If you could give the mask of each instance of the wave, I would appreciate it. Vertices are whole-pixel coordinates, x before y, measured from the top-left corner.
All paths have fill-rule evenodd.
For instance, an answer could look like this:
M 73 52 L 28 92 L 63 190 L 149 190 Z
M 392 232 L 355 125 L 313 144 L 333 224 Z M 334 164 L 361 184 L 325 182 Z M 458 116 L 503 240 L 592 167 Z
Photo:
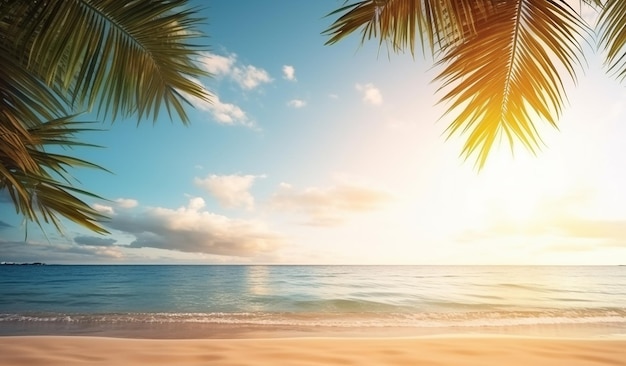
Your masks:
M 353 328 L 374 327 L 421 328 L 455 328 L 459 327 L 470 328 L 544 325 L 609 324 L 626 326 L 626 309 L 619 308 L 615 309 L 592 309 L 533 311 L 498 311 L 476 312 L 422 313 L 381 313 L 363 312 L 341 313 L 296 313 L 250 312 L 228 313 L 222 312 L 200 313 L 123 313 L 89 314 L 38 313 L 28 314 L 0 314 L 0 323 L 12 323 L 83 324 L 126 324 L 130 323 L 141 324 L 208 324 L 242 326 L 279 326 Z

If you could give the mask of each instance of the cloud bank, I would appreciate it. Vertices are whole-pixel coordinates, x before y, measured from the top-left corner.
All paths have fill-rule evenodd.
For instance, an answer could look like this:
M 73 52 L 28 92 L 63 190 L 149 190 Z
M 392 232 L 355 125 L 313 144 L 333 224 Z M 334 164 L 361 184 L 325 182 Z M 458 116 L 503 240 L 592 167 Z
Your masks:
M 93 236 L 80 235 L 75 237 L 74 241 L 76 244 L 92 246 L 101 246 L 105 247 L 114 245 L 117 241 L 116 239 L 99 237 Z
M 124 258 L 124 254 L 120 247 L 112 245 L 106 245 L 70 244 L 43 242 L 5 241 L 0 238 L 0 250 L 4 261 L 21 262 L 44 262 L 49 264 L 60 263 L 96 263 L 116 261 Z
M 231 208 L 244 207 L 250 209 L 254 209 L 254 199 L 249 191 L 256 178 L 264 176 L 244 175 L 209 175 L 205 178 L 195 178 L 194 183 L 208 192 L 216 198 L 222 207 Z
M 175 209 L 157 207 L 148 209 L 138 214 L 132 214 L 125 212 L 120 212 L 113 216 L 106 226 L 133 236 L 135 240 L 128 245 L 132 248 L 155 248 L 173 250 L 192 253 L 202 253 L 229 256 L 250 257 L 266 254 L 274 251 L 283 245 L 283 238 L 271 231 L 261 221 L 233 219 L 203 210 L 205 205 L 204 199 L 198 197 L 190 199 L 188 206 Z
M 324 189 L 313 187 L 298 191 L 288 184 L 282 183 L 279 190 L 270 200 L 270 204 L 275 210 L 298 213 L 306 218 L 305 224 L 317 226 L 331 226 L 343 223 L 346 218 L 346 214 L 376 210 L 392 198 L 389 194 L 379 190 L 348 184 L 343 184 Z
M 535 238 L 551 238 L 572 241 L 583 241 L 588 240 L 592 242 L 595 249 L 599 247 L 626 247 L 626 219 L 609 219 L 585 217 L 584 211 L 585 204 L 591 202 L 591 197 L 576 194 L 543 201 L 535 208 L 528 219 L 520 222 L 510 218 L 494 209 L 489 224 L 485 227 L 465 231 L 459 235 L 458 239 L 462 241 L 477 241 L 510 237 L 523 237 L 531 241 Z M 562 252 L 568 247 L 573 251 L 581 249 L 580 244 L 571 244 L 565 245 L 559 244 Z

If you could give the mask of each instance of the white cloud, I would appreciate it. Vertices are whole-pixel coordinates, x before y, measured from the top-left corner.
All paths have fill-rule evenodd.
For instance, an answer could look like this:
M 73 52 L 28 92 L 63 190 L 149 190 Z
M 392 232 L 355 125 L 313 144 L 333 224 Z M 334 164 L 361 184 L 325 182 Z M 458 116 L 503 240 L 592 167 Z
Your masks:
M 205 200 L 200 197 L 192 197 L 191 199 L 190 197 L 188 208 L 191 210 L 196 211 L 200 210 L 205 207 Z
M 200 59 L 203 68 L 218 78 L 222 77 L 226 77 L 232 80 L 244 90 L 252 90 L 263 84 L 272 82 L 273 81 L 268 72 L 261 68 L 251 65 L 245 65 L 238 62 L 236 54 L 231 54 L 224 56 L 208 53 L 204 53 Z M 212 96 L 209 101 L 202 100 L 191 95 L 185 94 L 185 98 L 191 102 L 198 109 L 210 112 L 215 120 L 220 124 L 243 125 L 250 127 L 254 126 L 253 122 L 249 120 L 246 114 L 238 105 L 230 103 L 223 102 L 216 93 L 208 93 Z M 200 80 L 194 79 L 190 79 L 193 81 L 208 92 L 207 88 Z
M 248 118 L 245 112 L 241 108 L 236 105 L 229 103 L 224 103 L 220 100 L 218 96 L 215 96 L 211 104 L 207 104 L 207 108 L 218 123 L 223 124 L 227 124 L 232 125 L 237 124 L 249 126 L 252 126 L 253 124 Z
M 329 98 L 337 100 L 338 98 L 339 100 L 339 96 L 336 94 L 332 93 L 328 95 Z
M 133 208 L 137 206 L 138 205 L 138 201 L 134 199 L 120 198 L 118 199 L 115 200 L 115 201 L 119 207 L 124 208 Z
M 267 71 L 253 65 L 247 65 L 237 62 L 237 54 L 231 54 L 224 56 L 208 53 L 204 53 L 200 60 L 203 68 L 217 77 L 228 77 L 235 81 L 243 90 L 251 90 L 256 88 L 262 84 L 272 82 L 273 80 Z
M 306 224 L 324 226 L 337 225 L 344 221 L 347 213 L 353 213 L 369 211 L 377 209 L 391 198 L 386 192 L 352 184 L 342 184 L 325 189 L 314 187 L 299 191 L 295 190 L 292 186 L 286 183 L 281 183 L 279 190 L 270 200 L 271 205 L 275 210 L 294 212 L 307 216 Z
M 134 208 L 138 205 L 138 201 L 134 199 L 120 198 L 114 201 L 116 207 L 124 209 Z M 117 215 L 115 208 L 111 206 L 96 203 L 91 206 L 97 211 L 108 216 Z
M 307 105 L 306 101 L 298 99 L 293 99 L 288 102 L 287 105 L 294 108 L 301 108 Z
M 355 87 L 362 95 L 362 100 L 366 103 L 374 105 L 381 105 L 383 102 L 383 98 L 381 93 L 379 89 L 375 87 L 372 83 L 369 83 L 364 85 L 356 83 Z
M 105 205 L 97 204 L 98 203 L 92 205 L 92 207 L 97 211 L 106 215 L 114 215 L 115 213 L 113 207 Z
M 197 108 L 201 110 L 210 112 L 216 121 L 221 124 L 236 125 L 234 124 L 244 125 L 250 127 L 254 125 L 248 118 L 245 112 L 238 106 L 234 104 L 222 102 L 218 95 L 212 95 L 210 101 L 206 101 L 190 95 L 185 94 L 185 98 L 193 104 Z M 197 78 L 191 80 L 206 89 Z
M 222 56 L 214 54 L 208 53 L 204 53 L 200 60 L 201 64 L 204 68 L 207 71 L 215 76 L 229 75 L 232 71 L 234 65 L 236 61 L 236 55 L 232 54 L 226 56 Z
M 250 90 L 255 88 L 264 83 L 268 83 L 272 81 L 272 80 L 268 73 L 264 70 L 251 65 L 247 65 L 242 67 L 237 67 L 233 69 L 232 74 L 233 79 L 245 90 Z
M 297 80 L 295 76 L 295 69 L 293 66 L 289 65 L 284 65 L 282 69 L 283 73 L 283 77 L 288 80 L 292 81 L 296 81 Z
M 249 175 L 210 175 L 203 179 L 195 178 L 194 183 L 198 186 L 204 189 L 215 197 L 223 207 L 229 208 L 244 207 L 251 209 L 254 207 L 254 199 L 249 190 L 254 182 L 259 176 Z
M 283 245 L 283 238 L 271 231 L 261 221 L 232 219 L 203 210 L 205 201 L 201 198 L 197 197 L 191 199 L 188 206 L 175 209 L 157 207 L 148 209 L 140 214 L 121 213 L 106 224 L 111 228 L 131 235 L 136 239 L 128 245 L 133 248 L 141 248 L 146 247 L 164 249 L 192 253 L 201 253 L 230 256 L 245 257 L 261 256 L 271 253 Z

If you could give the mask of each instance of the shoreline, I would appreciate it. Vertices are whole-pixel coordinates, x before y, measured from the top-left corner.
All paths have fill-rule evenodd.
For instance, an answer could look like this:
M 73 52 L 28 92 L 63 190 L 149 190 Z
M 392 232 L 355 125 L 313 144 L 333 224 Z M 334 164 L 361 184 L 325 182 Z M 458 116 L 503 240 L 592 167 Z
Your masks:
M 395 338 L 448 337 L 452 335 L 465 335 L 483 337 L 517 337 L 571 339 L 620 339 L 626 336 L 626 328 L 623 323 L 543 324 L 500 326 L 462 327 L 446 327 L 348 326 L 340 327 L 321 326 L 240 324 L 216 323 L 146 322 L 142 323 L 128 322 L 37 322 L 3 321 L 0 328 L 0 337 L 55 336 L 69 337 L 74 336 L 137 339 L 259 339 L 327 337 L 332 338 Z
M 572 339 L 566 338 L 450 334 L 443 336 L 407 337 L 304 337 L 264 338 L 210 339 L 137 339 L 85 336 L 12 336 L 0 337 L 0 364 L 20 366 L 33 365 L 83 365 L 87 364 L 144 366 L 151 365 L 308 365 L 312 366 L 335 365 L 474 365 L 494 366 L 506 364 L 510 366 L 535 365 L 553 366 L 562 365 L 582 366 L 587 365 L 626 365 L 626 337 L 601 339 L 595 338 Z

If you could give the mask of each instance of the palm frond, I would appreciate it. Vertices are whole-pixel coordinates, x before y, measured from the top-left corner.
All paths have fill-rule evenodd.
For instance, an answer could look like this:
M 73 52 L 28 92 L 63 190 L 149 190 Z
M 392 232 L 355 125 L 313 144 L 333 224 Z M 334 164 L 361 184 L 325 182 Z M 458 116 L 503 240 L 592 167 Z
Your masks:
M 97 199 L 103 198 L 68 184 L 62 184 L 57 179 L 44 175 L 28 175 L 15 172 L 14 176 L 25 186 L 29 188 L 30 195 L 28 201 L 18 200 L 15 205 L 17 212 L 30 221 L 34 222 L 43 229 L 43 223 L 52 223 L 58 231 L 62 232 L 62 224 L 60 217 L 68 219 L 97 233 L 104 234 L 109 232 L 100 224 L 108 218 L 77 197 L 79 195 Z M 13 186 L 4 187 L 11 196 Z
M 99 223 L 107 217 L 98 212 L 78 197 L 76 194 L 92 198 L 103 199 L 98 196 L 73 186 L 73 181 L 68 168 L 85 167 L 106 170 L 100 166 L 75 157 L 48 152 L 44 149 L 53 145 L 62 146 L 95 146 L 84 142 L 75 140 L 74 136 L 79 133 L 94 130 L 85 126 L 86 122 L 73 121 L 71 117 L 64 117 L 44 123 L 38 126 L 28 129 L 29 140 L 21 142 L 27 153 L 20 153 L 20 159 L 24 155 L 35 164 L 35 169 L 23 169 L 13 164 L 11 158 L 0 152 L 0 190 L 6 190 L 11 198 L 18 214 L 22 214 L 27 219 L 36 223 L 40 226 L 44 223 L 52 223 L 60 232 L 61 226 L 60 216 L 64 217 L 98 233 L 108 233 Z
M 202 39 L 197 27 L 202 20 L 187 5 L 187 0 L 55 0 L 29 1 L 0 0 L 0 121 L 0 190 L 6 190 L 13 201 L 17 213 L 39 224 L 52 222 L 59 230 L 62 216 L 99 233 L 107 232 L 98 222 L 106 218 L 77 197 L 99 197 L 76 187 L 69 168 L 79 167 L 104 168 L 76 157 L 49 152 L 52 145 L 67 147 L 92 145 L 76 139 L 76 134 L 94 130 L 83 122 L 74 122 L 73 114 L 94 108 L 102 115 L 145 118 L 156 120 L 160 111 L 166 109 L 171 118 L 175 113 L 185 124 L 188 120 L 184 107 L 186 95 L 209 101 L 209 94 L 193 80 L 207 74 L 196 64 L 196 55 L 205 48 L 195 43 Z
M 575 66 L 580 63 L 583 56 L 577 37 L 585 31 L 584 24 L 576 12 L 564 3 L 537 0 L 500 1 L 487 18 L 474 24 L 477 33 L 460 45 L 449 50 L 440 61 L 444 68 L 436 80 L 443 82 L 442 89 L 451 88 L 440 101 L 450 103 L 447 113 L 460 110 L 447 130 L 450 135 L 461 132 L 469 135 L 462 152 L 465 158 L 477 153 L 477 167 L 482 168 L 497 137 L 504 135 L 512 145 L 517 140 L 534 153 L 541 143 L 534 120 L 544 120 L 555 127 L 564 103 L 565 93 L 563 82 L 557 63 L 565 69 L 571 78 L 575 80 Z
M 70 186 L 71 176 L 68 171 L 69 167 L 83 166 L 99 169 L 103 168 L 78 158 L 47 152 L 46 148 L 53 145 L 64 146 L 93 146 L 75 139 L 77 133 L 94 130 L 85 123 L 74 121 L 72 116 L 63 116 L 68 114 L 66 107 L 68 102 L 62 94 L 57 93 L 25 68 L 23 64 L 8 51 L 6 43 L 0 43 L 0 55 L 0 145 L 0 190 L 5 190 L 13 202 L 17 214 L 22 214 L 27 219 L 40 225 L 44 222 L 51 222 L 60 229 L 58 214 L 100 233 L 107 231 L 95 222 L 105 218 L 72 193 L 95 197 L 88 193 Z M 68 184 L 59 183 L 59 178 Z
M 423 51 L 426 47 L 433 52 L 448 48 L 462 41 L 475 32 L 474 25 L 478 18 L 484 18 L 497 1 L 484 0 L 479 2 L 470 0 L 363 0 L 352 4 L 346 5 L 326 15 L 340 17 L 322 33 L 330 37 L 325 44 L 330 45 L 361 29 L 361 41 L 378 38 L 381 45 L 385 42 L 390 42 L 393 50 L 398 51 L 409 49 L 411 53 L 415 54 L 415 42 L 420 41 Z
M 45 168 L 46 172 L 54 173 L 59 178 L 69 184 L 73 179 L 67 168 L 72 168 L 85 167 L 105 171 L 110 173 L 110 171 L 101 166 L 76 157 L 54 153 L 44 150 L 45 147 L 60 146 L 65 148 L 72 147 L 90 147 L 92 148 L 101 146 L 74 139 L 76 135 L 86 132 L 102 131 L 88 126 L 92 123 L 73 120 L 74 116 L 70 116 L 47 122 L 29 130 L 34 141 L 33 145 L 29 146 L 29 153 L 33 160 L 41 167 Z
M 140 119 L 146 117 L 156 119 L 162 106 L 170 113 L 175 112 L 185 124 L 189 122 L 184 107 L 187 102 L 180 92 L 208 101 L 209 97 L 206 91 L 190 79 L 207 74 L 194 61 L 202 47 L 192 43 L 201 37 L 196 28 L 201 20 L 188 8 L 186 0 L 123 1 L 113 0 L 47 0 L 31 5 L 37 10 L 30 10 L 31 18 L 15 17 L 16 28 L 21 31 L 14 36 L 14 54 L 23 57 L 19 50 L 27 49 L 27 67 L 49 85 L 69 93 L 75 105 L 96 108 L 105 115 L 109 112 L 114 120 L 119 113 L 124 117 L 135 115 Z
M 16 187 L 15 194 L 24 200 L 28 200 L 28 192 L 11 177 L 10 171 L 19 170 L 34 175 L 40 168 L 29 153 L 29 148 L 37 144 L 30 130 L 38 128 L 47 120 L 53 120 L 65 113 L 65 102 L 61 96 L 56 94 L 52 90 L 26 70 L 21 64 L 11 57 L 9 52 L 0 44 L 0 106 L 0 166 L 0 180 L 7 179 Z
M 600 30 L 601 34 L 600 43 L 607 52 L 606 59 L 609 72 L 617 76 L 618 79 L 623 80 L 626 78 L 626 2 L 622 0 L 607 0 L 602 9 L 599 20 Z
M 603 8 L 605 0 L 583 0 L 582 2 L 594 8 L 599 9 Z
M 365 0 L 341 7 L 326 16 L 333 16 L 344 13 L 323 33 L 330 37 L 326 44 L 334 44 L 348 35 L 362 28 L 361 42 L 373 38 L 379 38 L 380 44 L 389 39 L 394 50 L 401 50 L 408 47 L 413 54 L 415 44 L 414 39 L 416 34 L 420 35 L 422 39 L 427 38 L 432 45 L 434 34 L 433 30 L 436 19 L 429 18 L 425 13 L 425 9 L 421 8 L 422 3 L 409 0 L 389 1 Z M 396 11 L 402 8 L 402 12 L 392 12 L 392 6 Z
M 457 113 L 447 130 L 450 136 L 456 133 L 469 134 L 461 154 L 467 157 L 476 154 L 478 168 L 483 166 L 494 142 L 500 136 L 505 136 L 512 145 L 517 140 L 533 152 L 542 144 L 534 121 L 542 118 L 554 127 L 566 99 L 560 66 L 575 80 L 575 69 L 583 57 L 577 38 L 588 31 L 579 15 L 564 1 L 526 0 L 460 0 L 456 1 L 438 0 L 364 0 L 343 7 L 329 14 L 341 16 L 324 33 L 331 37 L 326 44 L 331 44 L 362 28 L 362 41 L 377 36 L 381 42 L 390 40 L 395 50 L 409 48 L 413 53 L 413 44 L 417 37 L 431 46 L 444 70 L 434 79 L 443 83 L 440 92 L 445 92 L 440 102 L 449 103 L 446 114 Z

